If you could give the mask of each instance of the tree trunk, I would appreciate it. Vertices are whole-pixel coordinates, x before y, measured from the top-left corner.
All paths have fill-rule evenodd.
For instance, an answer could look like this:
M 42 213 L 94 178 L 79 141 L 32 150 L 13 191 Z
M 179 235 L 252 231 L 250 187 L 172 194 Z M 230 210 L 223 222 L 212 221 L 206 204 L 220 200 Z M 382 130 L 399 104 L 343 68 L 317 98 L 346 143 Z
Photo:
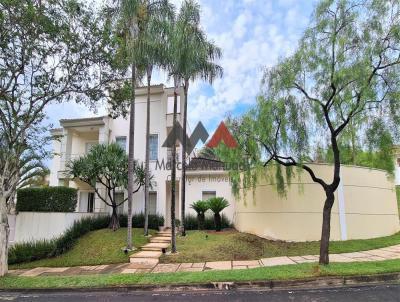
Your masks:
M 146 129 L 146 135 L 145 158 L 145 197 L 144 210 L 145 214 L 144 231 L 144 235 L 148 237 L 149 205 L 149 180 L 150 176 L 149 171 L 149 157 L 150 147 L 149 143 L 150 135 L 150 89 L 152 70 L 152 66 L 148 66 L 147 71 L 147 98 Z
M 112 213 L 110 222 L 109 227 L 111 229 L 114 231 L 118 230 L 120 228 L 119 219 L 117 213 L 117 207 L 118 206 L 114 205 L 112 207 Z
M 1 195 L 0 196 L 0 277 L 6 275 L 8 271 L 8 243 L 9 229 L 7 213 L 7 209 L 6 200 L 5 196 Z
M 197 215 L 198 223 L 198 230 L 204 230 L 205 228 L 205 217 L 204 213 L 200 213 Z
M 183 119 L 182 154 L 182 165 L 181 188 L 181 224 L 182 236 L 186 236 L 185 225 L 185 211 L 186 191 L 186 149 L 187 142 L 186 138 L 187 138 L 186 134 L 187 130 L 187 104 L 189 84 L 189 80 L 185 79 L 184 88 L 184 104 Z
M 176 254 L 176 231 L 175 226 L 176 228 L 175 213 L 175 193 L 176 187 L 175 189 L 176 181 L 176 141 L 177 135 L 176 131 L 177 107 L 177 99 L 179 86 L 177 77 L 175 75 L 174 80 L 174 103 L 173 120 L 173 124 L 172 131 L 174 131 L 174 142 L 172 148 L 172 153 L 171 176 L 171 230 L 171 252 Z
M 133 248 L 132 241 L 132 213 L 133 197 L 134 175 L 135 164 L 134 157 L 134 145 L 135 123 L 135 99 L 136 77 L 136 66 L 132 65 L 131 83 L 132 87 L 132 91 L 130 107 L 129 130 L 129 140 L 128 163 L 128 210 L 127 233 L 127 248 L 131 250 Z
M 221 217 L 219 213 L 215 213 L 214 216 L 215 228 L 217 232 L 221 231 Z
M 324 192 L 326 193 L 326 198 L 323 210 L 323 218 L 321 238 L 320 247 L 320 254 L 319 263 L 325 265 L 329 264 L 329 244 L 330 236 L 331 216 L 331 212 L 333 204 L 335 199 L 334 195 L 334 191 L 328 189 Z

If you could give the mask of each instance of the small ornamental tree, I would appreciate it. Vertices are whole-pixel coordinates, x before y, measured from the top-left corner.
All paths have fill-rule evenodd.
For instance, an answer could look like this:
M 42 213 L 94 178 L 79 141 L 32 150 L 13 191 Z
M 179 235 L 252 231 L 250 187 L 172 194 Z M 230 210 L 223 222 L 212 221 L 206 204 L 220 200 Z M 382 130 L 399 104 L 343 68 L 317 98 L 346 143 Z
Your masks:
M 228 201 L 225 198 L 221 197 L 214 197 L 207 200 L 208 208 L 214 213 L 214 217 L 215 229 L 217 232 L 221 231 L 222 225 L 220 212 L 224 209 L 228 207 L 229 205 Z
M 282 167 L 286 167 L 286 174 L 289 185 L 292 174 L 292 168 L 308 173 L 313 181 L 320 185 L 326 196 L 323 207 L 323 219 L 320 249 L 320 264 L 329 264 L 329 248 L 331 212 L 335 199 L 335 194 L 340 182 L 340 173 L 342 161 L 340 144 L 346 130 L 357 129 L 356 135 L 350 137 L 362 140 L 365 148 L 378 148 L 394 140 L 399 131 L 400 111 L 400 5 L 398 1 L 375 0 L 358 1 L 348 0 L 322 0 L 315 9 L 310 27 L 306 31 L 293 55 L 285 59 L 275 66 L 265 71 L 262 88 L 255 107 L 241 117 L 230 121 L 230 125 L 240 147 L 234 150 L 220 149 L 221 156 L 225 156 L 225 160 L 235 161 L 242 160 L 252 168 L 242 173 L 232 170 L 231 174 L 234 188 L 254 186 L 264 167 L 275 162 L 276 166 L 275 182 L 280 192 L 284 191 L 284 180 Z M 332 173 L 329 178 L 323 178 L 307 163 L 316 145 L 326 147 L 331 155 Z M 386 161 L 392 161 L 391 156 L 387 156 Z M 389 168 L 394 165 L 385 165 Z
M 99 198 L 108 206 L 112 208 L 112 213 L 109 228 L 115 230 L 119 229 L 119 222 L 117 212 L 117 208 L 126 202 L 127 198 L 117 204 L 115 197 L 116 189 L 126 189 L 128 184 L 128 157 L 123 149 L 118 145 L 114 143 L 108 145 L 102 144 L 96 145 L 91 148 L 88 154 L 68 163 L 69 174 L 74 177 L 90 185 L 94 190 Z M 134 172 L 135 178 L 135 187 L 133 191 L 135 194 L 144 184 L 144 170 L 142 165 L 135 164 L 135 168 Z M 103 186 L 107 194 L 103 194 L 97 185 Z
M 197 215 L 198 229 L 200 230 L 204 230 L 205 228 L 205 212 L 209 209 L 209 205 L 207 201 L 199 200 L 190 205 L 190 206 L 195 212 L 196 210 Z

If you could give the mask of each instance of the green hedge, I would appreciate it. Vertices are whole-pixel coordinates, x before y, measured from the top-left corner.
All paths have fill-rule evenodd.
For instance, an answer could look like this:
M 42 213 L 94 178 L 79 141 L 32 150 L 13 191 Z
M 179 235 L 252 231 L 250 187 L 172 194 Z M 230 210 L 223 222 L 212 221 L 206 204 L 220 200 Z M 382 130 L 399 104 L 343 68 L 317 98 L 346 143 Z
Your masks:
M 35 211 L 40 212 L 74 212 L 76 207 L 77 201 L 77 190 L 73 188 L 64 187 L 60 186 L 60 187 L 29 188 L 25 188 L 17 190 L 17 198 L 16 211 L 26 211 L 31 212 Z
M 149 221 L 148 223 L 149 229 L 153 229 L 158 230 L 159 227 L 164 225 L 164 217 L 160 215 L 149 215 Z M 144 217 L 144 213 L 138 213 L 133 215 L 132 220 L 132 227 L 137 228 L 144 228 L 144 222 L 145 218 Z M 127 215 L 123 214 L 119 216 L 119 222 L 121 227 L 127 227 Z
M 188 230 L 197 230 L 198 228 L 197 216 L 189 214 L 185 216 L 185 229 Z M 215 228 L 214 217 L 212 216 L 206 215 L 205 220 L 205 229 L 208 230 L 214 230 Z M 232 228 L 233 226 L 232 224 L 227 217 L 223 214 L 221 216 L 221 224 L 223 229 L 226 228 Z
M 75 222 L 64 234 L 59 237 L 52 240 L 45 240 L 16 244 L 11 247 L 9 251 L 9 256 L 8 263 L 13 264 L 49 258 L 57 256 L 71 249 L 77 240 L 77 239 L 91 231 L 100 229 L 107 228 L 109 223 L 110 218 L 107 214 L 106 216 L 92 217 L 88 217 Z

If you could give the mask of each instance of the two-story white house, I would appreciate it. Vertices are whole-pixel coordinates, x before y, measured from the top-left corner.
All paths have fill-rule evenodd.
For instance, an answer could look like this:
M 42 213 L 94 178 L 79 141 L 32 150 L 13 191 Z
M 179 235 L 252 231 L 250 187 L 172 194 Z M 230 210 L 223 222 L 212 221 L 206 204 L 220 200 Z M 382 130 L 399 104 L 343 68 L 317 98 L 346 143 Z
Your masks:
M 54 155 L 51 166 L 50 186 L 65 186 L 77 188 L 79 196 L 76 212 L 109 212 L 110 208 L 98 198 L 90 186 L 76 179 L 71 179 L 65 172 L 68 161 L 83 155 L 95 144 L 115 142 L 128 151 L 129 120 L 121 117 L 116 119 L 106 116 L 90 118 L 64 119 L 60 120 L 61 128 L 52 130 L 52 135 L 60 137 L 53 144 Z M 151 172 L 154 176 L 154 185 L 150 193 L 149 206 L 150 215 L 157 213 L 164 216 L 166 225 L 170 225 L 171 182 L 170 177 L 171 171 L 164 168 L 166 163 L 171 159 L 171 150 L 162 146 L 172 128 L 173 108 L 173 88 L 167 88 L 163 85 L 156 85 L 151 87 L 150 146 L 150 166 Z M 227 172 L 222 169 L 209 169 L 200 166 L 187 172 L 186 203 L 186 213 L 193 213 L 190 204 L 197 200 L 204 199 L 214 196 L 223 196 L 232 204 L 222 212 L 233 222 L 234 212 L 234 202 L 228 177 Z M 137 89 L 135 125 L 135 158 L 144 163 L 145 157 L 145 140 L 147 87 Z M 136 213 L 144 211 L 144 187 L 134 195 L 133 209 Z M 176 198 L 176 217 L 180 220 L 181 200 L 180 192 L 181 182 L 181 171 L 177 171 Z M 182 89 L 178 99 L 178 121 L 182 124 L 183 91 Z M 126 197 L 126 191 L 119 191 L 116 198 L 122 199 Z M 181 160 L 181 147 L 180 144 L 177 148 L 178 161 Z M 118 211 L 127 212 L 127 202 Z M 99 191 L 103 190 L 99 185 Z

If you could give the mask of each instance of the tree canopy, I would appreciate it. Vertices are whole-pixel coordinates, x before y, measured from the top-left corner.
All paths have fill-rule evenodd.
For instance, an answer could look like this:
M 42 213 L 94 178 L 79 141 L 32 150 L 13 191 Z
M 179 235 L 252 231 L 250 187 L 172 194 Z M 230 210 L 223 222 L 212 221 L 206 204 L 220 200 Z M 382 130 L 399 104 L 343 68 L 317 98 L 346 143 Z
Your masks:
M 305 32 L 295 52 L 290 56 L 282 60 L 275 66 L 265 70 L 256 106 L 239 118 L 231 119 L 229 124 L 240 146 L 233 150 L 221 148 L 222 157 L 226 160 L 245 162 L 251 168 L 244 171 L 231 171 L 234 188 L 237 193 L 240 186 L 250 186 L 255 184 L 260 176 L 265 176 L 264 167 L 272 163 L 277 164 L 273 177 L 280 192 L 284 193 L 285 178 L 281 167 L 286 167 L 286 180 L 290 183 L 293 168 L 307 172 L 314 182 L 319 184 L 326 194 L 323 214 L 324 220 L 321 241 L 320 263 L 327 264 L 330 228 L 330 212 L 334 202 L 334 194 L 340 182 L 340 168 L 343 158 L 340 145 L 349 141 L 345 134 L 350 130 L 354 132 L 353 138 L 366 149 L 379 151 L 390 147 L 399 136 L 400 106 L 400 9 L 398 1 L 372 0 L 363 1 L 345 0 L 322 0 L 317 6 L 313 14 L 310 26 Z M 307 163 L 311 161 L 310 155 L 316 152 L 317 147 L 328 150 L 333 162 L 332 178 L 328 180 L 322 179 Z M 392 169 L 392 165 L 382 165 L 388 170 Z M 385 161 L 392 161 L 392 157 L 387 157 Z

